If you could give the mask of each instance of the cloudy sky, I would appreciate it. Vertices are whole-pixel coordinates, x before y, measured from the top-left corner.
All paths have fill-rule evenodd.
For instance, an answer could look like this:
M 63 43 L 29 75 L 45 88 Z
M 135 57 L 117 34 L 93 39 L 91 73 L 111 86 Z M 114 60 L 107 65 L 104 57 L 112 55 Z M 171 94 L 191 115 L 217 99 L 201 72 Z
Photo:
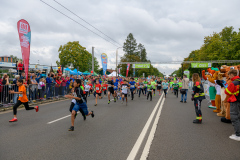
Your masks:
M 226 26 L 233 26 L 237 31 L 240 26 L 239 16 L 240 12 L 239 8 L 240 4 L 240 0 L 233 0 L 229 1 L 223 0 L 121 0 L 117 1 L 109 0 L 57 0 L 57 1 L 119 43 L 117 46 L 122 46 L 129 32 L 133 34 L 138 43 L 142 43 L 145 47 L 148 54 L 148 58 L 153 62 L 159 62 L 182 61 L 192 50 L 199 49 L 203 42 L 204 36 L 208 36 L 214 32 L 219 32 Z M 90 53 L 93 45 L 95 48 L 95 55 L 101 65 L 100 54 L 105 52 L 109 57 L 109 68 L 114 68 L 115 64 L 116 49 L 117 47 L 106 41 L 96 35 L 48 6 L 39 0 L 0 0 L 0 12 L 1 16 L 0 21 L 0 55 L 13 55 L 21 57 L 21 52 L 17 28 L 17 20 L 24 19 L 29 22 L 32 33 L 30 63 L 33 64 L 39 62 L 46 65 L 56 65 L 56 60 L 58 60 L 58 47 L 70 41 L 79 41 Z M 104 36 L 96 30 L 80 19 L 62 7 L 53 0 L 43 0 L 47 3 L 86 27 L 100 35 Z M 169 74 L 179 67 L 179 65 L 171 65 L 153 65 L 163 72 Z M 125 53 L 119 48 L 119 57 Z

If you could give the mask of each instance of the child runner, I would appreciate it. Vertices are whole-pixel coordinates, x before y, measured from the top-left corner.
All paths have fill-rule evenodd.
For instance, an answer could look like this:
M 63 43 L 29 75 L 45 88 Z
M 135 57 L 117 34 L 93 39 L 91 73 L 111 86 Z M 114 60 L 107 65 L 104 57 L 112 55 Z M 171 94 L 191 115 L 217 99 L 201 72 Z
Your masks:
M 89 80 L 84 87 L 84 91 L 87 93 L 85 93 L 86 97 L 85 95 L 87 101 L 87 98 L 90 93 L 89 92 L 91 88 L 90 84 L 89 86 L 90 82 Z
M 145 97 L 147 92 L 147 87 L 148 81 L 145 79 L 143 83 L 144 83 L 144 87 L 143 88 L 145 92 Z
M 114 102 L 116 102 L 116 99 L 114 95 L 114 84 L 112 80 L 112 77 L 109 77 L 108 82 L 108 104 L 110 104 L 110 94 L 111 96 L 111 93 L 114 98 Z
M 74 96 L 70 95 L 65 95 L 66 98 L 72 99 L 76 99 L 76 103 L 73 108 L 72 110 L 71 119 L 71 126 L 68 131 L 74 131 L 74 123 L 76 112 L 80 110 L 80 108 L 81 108 L 86 116 L 87 116 L 91 115 L 93 119 L 94 115 L 93 111 L 89 112 L 88 109 L 87 105 L 86 104 L 86 100 L 85 102 L 83 91 L 80 87 L 81 83 L 81 80 L 77 79 L 74 82 L 74 93 L 73 91 Z
M 14 122 L 18 121 L 17 118 L 17 108 L 22 104 L 24 105 L 26 110 L 30 110 L 35 109 L 37 113 L 39 111 L 39 107 L 37 106 L 33 107 L 29 107 L 28 100 L 26 93 L 26 89 L 24 85 L 23 86 L 23 81 L 22 79 L 18 79 L 17 84 L 18 88 L 18 92 L 14 92 L 14 90 L 9 91 L 10 94 L 19 94 L 19 97 L 17 102 L 13 107 L 13 111 L 14 117 L 11 121 L 10 119 L 9 122 Z
M 165 98 L 166 98 L 167 91 L 169 83 L 168 85 L 167 80 L 164 80 L 162 84 L 163 92 L 164 90 Z
M 162 86 L 162 80 L 161 82 L 160 78 L 158 78 L 156 84 L 157 82 L 157 90 L 159 91 L 159 95 L 161 95 L 161 93 L 160 93 L 162 88 L 161 84 Z
M 174 92 L 174 96 L 175 94 L 178 99 L 178 93 L 179 85 L 176 80 L 175 80 L 172 86 L 173 86 Z
M 119 98 L 117 97 L 118 87 L 118 82 L 114 77 L 113 81 L 114 85 L 114 97 Z
M 173 94 L 173 89 L 172 84 L 174 83 L 172 79 L 170 82 L 170 88 Z
M 153 77 L 151 80 L 151 84 L 153 89 L 154 95 L 155 97 L 155 88 L 157 84 L 156 83 Z
M 139 78 L 139 98 L 141 94 L 141 91 L 144 96 L 143 85 L 144 87 L 144 85 L 142 81 L 143 81 L 143 80 Z
M 104 81 L 104 83 L 102 87 L 104 89 L 102 89 L 104 92 L 104 96 L 106 96 L 106 94 L 108 86 L 107 81 Z
M 153 88 L 150 81 L 149 83 L 148 81 L 147 90 L 148 92 L 147 97 L 147 101 L 149 97 L 150 94 L 150 101 L 152 101 L 152 96 Z
M 90 97 L 90 93 L 94 92 L 93 91 L 93 84 L 91 83 L 89 83 L 89 86 L 92 88 L 90 88 L 88 97 Z
M 124 102 L 124 98 L 126 98 L 126 107 L 127 105 L 127 94 L 129 86 L 126 80 L 122 81 L 124 82 L 122 85 L 121 89 L 122 97 L 122 104 Z
M 97 107 L 97 102 L 98 96 L 100 100 L 101 98 L 102 88 L 100 83 L 99 85 L 99 80 L 96 80 L 95 88 L 96 94 L 95 102 L 96 101 L 95 107 L 96 105 Z
M 135 99 L 134 98 L 135 82 L 136 83 L 134 80 L 134 78 L 131 78 L 129 83 L 130 85 L 131 96 L 131 100 Z

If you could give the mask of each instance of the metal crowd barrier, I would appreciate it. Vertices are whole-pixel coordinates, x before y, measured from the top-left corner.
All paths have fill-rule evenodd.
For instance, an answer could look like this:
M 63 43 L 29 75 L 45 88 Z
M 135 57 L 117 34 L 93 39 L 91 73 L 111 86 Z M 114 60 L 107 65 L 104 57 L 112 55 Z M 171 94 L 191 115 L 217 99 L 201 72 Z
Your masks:
M 36 84 L 32 84 L 28 85 L 25 85 L 26 89 L 26 93 L 29 101 L 29 103 L 35 103 L 39 101 L 54 100 L 56 100 L 60 98 L 69 93 L 70 93 L 69 87 L 63 86 L 59 86 L 55 84 L 45 84 L 45 86 L 41 87 L 40 87 Z M 9 91 L 12 90 L 18 92 L 18 86 L 14 84 L 5 85 L 1 85 L 0 83 L 0 107 L 8 107 L 12 106 L 17 102 L 18 98 L 18 94 L 10 94 Z

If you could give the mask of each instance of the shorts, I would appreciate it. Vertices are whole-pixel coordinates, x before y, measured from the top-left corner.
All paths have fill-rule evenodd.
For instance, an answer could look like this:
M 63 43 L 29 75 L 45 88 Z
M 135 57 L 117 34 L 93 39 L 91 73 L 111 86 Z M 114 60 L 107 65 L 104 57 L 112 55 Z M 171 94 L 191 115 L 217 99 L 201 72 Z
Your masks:
M 163 87 L 159 86 L 158 85 L 157 90 L 161 90 L 162 88 Z
M 102 93 L 96 93 L 96 95 L 101 96 Z
M 155 91 L 155 89 L 152 90 Z
M 109 94 L 114 94 L 114 90 L 111 86 L 111 88 L 108 88 L 108 91 L 111 93 Z
M 122 93 L 123 96 L 124 94 L 124 97 L 127 97 L 127 94 L 126 93 Z
M 84 114 L 87 115 L 89 114 L 87 104 L 86 106 L 86 102 L 82 103 L 76 103 L 73 108 L 72 110 L 76 111 L 76 112 L 80 110 L 80 108 L 81 108 Z

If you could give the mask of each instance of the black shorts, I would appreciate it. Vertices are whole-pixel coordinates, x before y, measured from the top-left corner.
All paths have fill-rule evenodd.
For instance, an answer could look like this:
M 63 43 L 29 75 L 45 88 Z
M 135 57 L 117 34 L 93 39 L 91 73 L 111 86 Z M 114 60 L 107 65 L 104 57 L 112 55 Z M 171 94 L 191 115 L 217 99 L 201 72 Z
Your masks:
M 123 93 L 121 94 L 125 96 L 123 97 L 127 97 L 127 94 Z
M 155 89 L 152 90 L 155 91 Z
M 161 86 L 157 86 L 157 90 L 161 90 L 163 88 Z
M 111 88 L 108 88 L 108 92 L 110 92 L 110 94 L 114 94 L 114 90 L 112 86 Z
M 101 96 L 102 93 L 96 93 L 96 95 Z

